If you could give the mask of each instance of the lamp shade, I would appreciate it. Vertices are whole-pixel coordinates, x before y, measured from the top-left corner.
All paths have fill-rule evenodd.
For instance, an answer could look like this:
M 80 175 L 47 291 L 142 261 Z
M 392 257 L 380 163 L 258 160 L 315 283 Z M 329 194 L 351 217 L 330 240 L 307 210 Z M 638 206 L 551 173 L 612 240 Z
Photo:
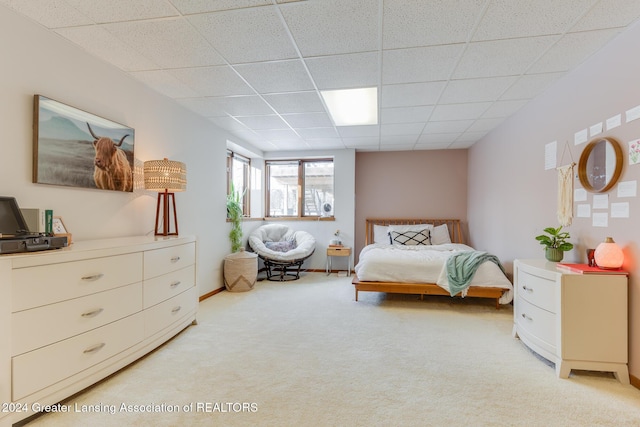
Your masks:
M 171 192 L 185 191 L 187 182 L 186 177 L 186 166 L 183 162 L 169 160 L 165 158 L 162 160 L 152 160 L 144 162 L 144 179 L 145 189 L 162 192 L 166 191 Z
M 624 259 L 623 251 L 614 241 L 611 237 L 607 237 L 604 242 L 601 243 L 596 247 L 594 255 L 596 264 L 599 268 L 606 269 L 617 269 L 622 266 Z

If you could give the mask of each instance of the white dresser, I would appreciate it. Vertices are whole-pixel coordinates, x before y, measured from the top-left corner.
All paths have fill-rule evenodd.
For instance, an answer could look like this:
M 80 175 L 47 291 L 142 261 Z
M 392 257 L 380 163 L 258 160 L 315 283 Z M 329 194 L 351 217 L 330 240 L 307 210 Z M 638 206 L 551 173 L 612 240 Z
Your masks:
M 567 379 L 572 369 L 613 372 L 620 382 L 629 384 L 628 361 L 628 326 L 627 303 L 628 283 L 626 275 L 604 274 L 580 274 L 557 268 L 556 263 L 535 259 L 531 260 L 515 260 L 514 265 L 514 322 L 513 335 L 520 338 L 529 348 L 554 363 L 558 377 Z
M 9 425 L 34 414 L 34 407 L 56 403 L 96 382 L 141 357 L 195 322 L 198 300 L 196 285 L 196 242 L 193 236 L 182 237 L 132 237 L 79 242 L 60 250 L 4 256 L 0 257 L 0 400 L 0 426 Z

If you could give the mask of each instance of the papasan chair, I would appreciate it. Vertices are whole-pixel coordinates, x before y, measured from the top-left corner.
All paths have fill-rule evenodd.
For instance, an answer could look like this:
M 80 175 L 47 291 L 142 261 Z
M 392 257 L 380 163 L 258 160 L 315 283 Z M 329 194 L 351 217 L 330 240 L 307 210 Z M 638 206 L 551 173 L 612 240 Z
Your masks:
M 248 235 L 248 243 L 251 248 L 265 264 L 267 279 L 273 281 L 286 281 L 298 279 L 303 262 L 312 255 L 315 249 L 315 238 L 309 233 L 305 231 L 295 231 L 286 225 L 276 224 L 268 224 L 259 227 Z

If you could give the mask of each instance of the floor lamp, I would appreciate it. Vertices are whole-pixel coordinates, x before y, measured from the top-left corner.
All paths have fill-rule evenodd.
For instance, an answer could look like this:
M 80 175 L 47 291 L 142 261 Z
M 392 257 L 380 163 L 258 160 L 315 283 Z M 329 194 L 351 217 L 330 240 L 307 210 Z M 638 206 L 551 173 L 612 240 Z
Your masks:
M 155 235 L 160 236 L 178 235 L 178 228 L 175 198 L 175 192 L 186 191 L 186 167 L 184 163 L 176 161 L 171 161 L 166 158 L 162 160 L 153 160 L 144 162 L 144 179 L 145 189 L 149 190 L 158 191 L 155 225 Z M 170 231 L 170 219 L 169 198 L 172 202 L 174 231 Z M 161 204 L 162 206 L 162 231 L 158 230 L 159 224 Z

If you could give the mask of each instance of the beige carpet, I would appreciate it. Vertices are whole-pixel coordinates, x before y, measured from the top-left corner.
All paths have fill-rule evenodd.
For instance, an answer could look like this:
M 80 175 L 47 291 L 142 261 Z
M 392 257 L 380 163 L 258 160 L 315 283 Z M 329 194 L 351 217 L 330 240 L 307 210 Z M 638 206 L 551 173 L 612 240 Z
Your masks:
M 199 325 L 190 327 L 157 351 L 64 403 L 73 406 L 91 405 L 98 413 L 45 414 L 26 424 L 30 426 L 402 426 L 640 426 L 640 390 L 620 384 L 608 373 L 575 372 L 568 380 L 557 379 L 552 364 L 544 362 L 511 336 L 512 322 L 511 306 L 496 311 L 492 301 L 456 300 L 445 297 L 388 296 L 375 293 L 361 293 L 360 302 L 355 302 L 350 278 L 327 277 L 320 273 L 306 273 L 300 281 L 284 283 L 261 281 L 248 293 L 222 293 L 200 303 Z M 155 413 L 121 411 L 121 405 L 157 405 Z

